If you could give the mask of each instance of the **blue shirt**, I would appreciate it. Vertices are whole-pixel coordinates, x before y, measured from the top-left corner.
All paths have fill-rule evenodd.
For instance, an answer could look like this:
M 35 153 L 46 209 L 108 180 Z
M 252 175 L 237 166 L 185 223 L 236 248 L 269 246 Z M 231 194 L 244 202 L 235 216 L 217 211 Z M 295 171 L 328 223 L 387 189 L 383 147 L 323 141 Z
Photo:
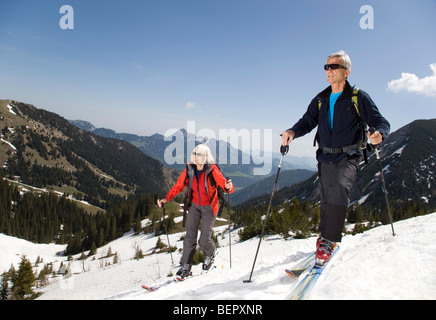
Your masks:
M 333 128 L 333 124 L 334 108 L 336 102 L 339 97 L 342 93 L 343 92 L 335 93 L 332 92 L 330 95 L 330 105 L 327 116 L 327 124 L 330 132 L 332 132 Z
M 357 115 L 356 111 L 352 105 L 353 87 L 352 88 L 347 80 L 342 94 L 335 104 L 335 116 L 334 131 L 330 133 L 327 123 L 327 112 L 329 108 L 330 95 L 332 91 L 331 85 L 329 86 L 315 96 L 311 101 L 307 110 L 301 118 L 291 128 L 295 133 L 294 139 L 304 136 L 316 128 L 318 132 L 317 141 L 319 146 L 330 147 L 341 147 L 356 144 L 360 141 L 362 132 Z M 375 127 L 385 138 L 389 135 L 390 129 L 389 123 L 381 114 L 369 95 L 361 88 L 358 92 L 358 102 L 362 120 L 370 127 Z M 317 160 L 321 163 L 337 163 L 349 155 L 348 153 L 334 154 L 326 154 L 318 147 L 317 154 Z M 354 154 L 362 155 L 361 150 L 355 150 Z M 321 108 L 319 105 L 321 101 Z

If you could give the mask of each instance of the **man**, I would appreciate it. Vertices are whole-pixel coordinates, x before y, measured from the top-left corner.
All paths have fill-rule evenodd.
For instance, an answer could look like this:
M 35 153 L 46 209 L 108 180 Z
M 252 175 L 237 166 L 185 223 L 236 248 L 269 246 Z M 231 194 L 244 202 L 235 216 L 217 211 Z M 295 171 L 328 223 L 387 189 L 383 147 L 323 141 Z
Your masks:
M 316 259 L 317 265 L 322 265 L 330 259 L 336 243 L 341 241 L 342 233 L 349 201 L 349 193 L 355 182 L 359 166 L 360 158 L 362 154 L 359 143 L 363 139 L 362 120 L 370 127 L 374 127 L 376 131 L 372 134 L 367 133 L 371 144 L 377 145 L 389 134 L 390 124 L 381 114 L 369 95 L 365 92 L 351 87 L 347 79 L 351 71 L 351 62 L 349 57 L 343 50 L 327 56 L 327 63 L 324 68 L 330 86 L 318 94 L 311 102 L 306 112 L 300 120 L 291 128 L 282 133 L 282 145 L 287 145 L 294 139 L 305 135 L 318 126 L 318 132 L 315 138 L 319 147 L 317 151 L 319 186 L 321 201 L 321 209 L 319 230 L 321 234 L 317 241 Z M 353 95 L 357 96 L 357 106 L 353 101 Z M 359 117 L 356 108 L 360 111 Z

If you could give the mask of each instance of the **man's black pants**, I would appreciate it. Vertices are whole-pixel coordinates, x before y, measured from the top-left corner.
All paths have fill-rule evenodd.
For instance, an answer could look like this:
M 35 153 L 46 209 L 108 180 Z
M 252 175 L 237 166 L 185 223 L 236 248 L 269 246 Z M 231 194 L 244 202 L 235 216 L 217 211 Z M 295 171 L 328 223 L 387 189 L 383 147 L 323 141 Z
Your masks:
M 342 230 L 344 226 L 349 199 L 350 191 L 355 182 L 359 168 L 360 157 L 356 155 L 346 157 L 337 163 L 318 163 L 319 189 L 321 197 L 321 206 L 319 230 L 322 237 L 334 242 L 340 242 L 342 237 Z

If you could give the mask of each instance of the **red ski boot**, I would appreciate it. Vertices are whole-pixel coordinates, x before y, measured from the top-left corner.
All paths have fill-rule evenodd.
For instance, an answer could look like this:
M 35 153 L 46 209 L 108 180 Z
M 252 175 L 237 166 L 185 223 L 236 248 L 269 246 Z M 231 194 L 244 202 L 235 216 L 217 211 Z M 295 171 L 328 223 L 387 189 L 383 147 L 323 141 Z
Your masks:
M 320 236 L 317 240 L 317 246 L 315 263 L 319 266 L 323 266 L 325 263 L 329 261 L 335 248 L 336 248 L 336 243 L 321 237 Z

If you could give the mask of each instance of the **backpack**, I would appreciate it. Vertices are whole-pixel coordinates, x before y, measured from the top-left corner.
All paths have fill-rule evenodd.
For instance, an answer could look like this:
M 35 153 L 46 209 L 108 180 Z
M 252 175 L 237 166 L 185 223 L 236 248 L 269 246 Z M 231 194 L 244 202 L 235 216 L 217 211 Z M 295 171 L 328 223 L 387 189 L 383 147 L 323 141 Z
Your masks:
M 210 175 L 210 179 L 211 185 L 217 188 L 218 195 L 220 206 L 219 205 L 219 210 L 217 214 L 218 217 L 221 217 L 223 209 L 227 202 L 224 196 L 224 193 L 226 193 L 223 189 L 223 188 L 216 184 L 216 182 L 211 173 Z M 222 173 L 218 165 L 216 165 L 220 171 Z M 227 179 L 228 181 L 228 178 Z
M 342 153 L 355 147 L 363 151 L 364 159 L 366 164 L 368 163 L 366 150 L 368 149 L 367 137 L 368 129 L 366 124 L 363 120 L 361 116 L 359 107 L 358 102 L 358 96 L 359 88 L 353 88 L 353 91 L 351 99 L 353 105 L 356 111 L 358 119 L 359 125 L 362 131 L 362 138 L 357 145 L 348 146 L 340 148 Z M 314 146 L 315 148 L 318 137 L 318 132 L 317 132 L 314 139 Z M 318 100 L 318 113 L 321 107 L 322 103 L 321 100 Z M 338 149 L 336 148 L 328 148 L 331 149 Z M 335 153 L 337 152 L 332 152 Z
M 185 227 L 186 214 L 189 209 L 191 205 L 191 195 L 192 183 L 194 176 L 194 168 L 188 164 L 186 166 L 186 173 L 187 171 L 184 185 L 188 186 L 188 191 L 184 200 L 184 206 L 183 219 L 182 226 Z M 218 217 L 221 217 L 223 209 L 226 203 L 224 195 L 225 191 L 221 187 L 217 185 L 215 180 L 212 174 L 211 169 L 205 172 L 210 182 L 211 186 L 217 187 L 216 188 L 220 205 L 219 210 L 217 214 Z M 219 165 L 215 164 L 220 171 Z M 206 188 L 207 190 L 207 183 Z

